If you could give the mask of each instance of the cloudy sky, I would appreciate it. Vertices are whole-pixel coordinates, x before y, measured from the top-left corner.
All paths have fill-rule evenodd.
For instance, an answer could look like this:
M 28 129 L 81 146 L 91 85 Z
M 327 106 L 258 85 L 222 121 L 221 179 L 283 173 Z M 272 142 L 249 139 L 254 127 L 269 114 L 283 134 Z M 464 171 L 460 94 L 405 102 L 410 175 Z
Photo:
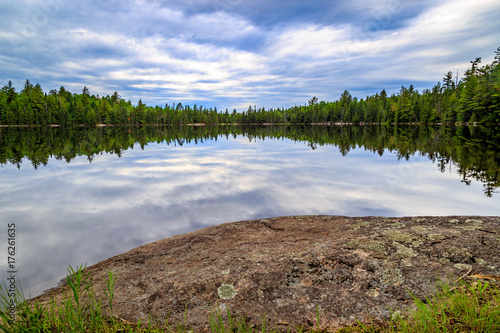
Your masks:
M 106 95 L 118 91 L 122 97 L 137 103 L 140 98 L 150 106 L 177 103 L 242 110 L 253 104 L 259 107 L 286 107 L 305 103 L 313 96 L 329 101 L 336 100 L 345 89 L 361 98 L 385 89 L 390 93 L 397 92 L 401 85 L 413 84 L 418 89 L 430 88 L 449 71 L 462 73 L 476 57 L 482 57 L 484 62 L 490 62 L 500 42 L 500 0 L 351 0 L 347 1 L 329 0 L 114 0 L 103 1 L 81 0 L 1 0 L 0 8 L 0 86 L 11 80 L 19 91 L 27 79 L 40 83 L 45 91 L 63 86 L 71 91 L 80 93 L 85 84 L 93 94 Z

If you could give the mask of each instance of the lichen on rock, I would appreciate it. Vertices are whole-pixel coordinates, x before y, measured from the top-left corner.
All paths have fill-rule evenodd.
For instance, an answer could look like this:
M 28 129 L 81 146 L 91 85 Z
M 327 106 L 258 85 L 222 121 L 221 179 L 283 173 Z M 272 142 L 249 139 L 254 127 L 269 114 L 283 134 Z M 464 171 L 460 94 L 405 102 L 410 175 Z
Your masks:
M 430 234 L 426 235 L 429 240 L 434 241 L 441 241 L 447 238 L 446 237 L 446 236 L 441 234 L 435 233 Z
M 220 298 L 228 300 L 234 298 L 238 293 L 234 286 L 229 284 L 225 284 L 223 283 L 217 290 Z
M 454 267 L 460 269 L 464 270 L 468 270 L 472 268 L 471 265 L 465 264 L 464 264 L 458 263 L 460 264 L 455 264 Z
M 411 246 L 416 247 L 420 246 L 423 242 L 418 236 L 403 232 L 394 230 L 389 230 L 384 233 L 387 238 L 394 241 L 399 242 L 411 244 Z
M 395 254 L 391 255 L 395 258 L 401 258 L 416 257 L 417 255 L 417 253 L 411 248 L 405 246 L 401 244 L 395 242 L 394 244 L 397 250 Z
M 404 280 L 403 281 L 403 276 L 401 270 L 398 268 L 389 268 L 384 271 L 384 275 L 382 276 L 381 281 L 382 282 L 386 284 L 392 284 L 398 286 L 402 284 Z

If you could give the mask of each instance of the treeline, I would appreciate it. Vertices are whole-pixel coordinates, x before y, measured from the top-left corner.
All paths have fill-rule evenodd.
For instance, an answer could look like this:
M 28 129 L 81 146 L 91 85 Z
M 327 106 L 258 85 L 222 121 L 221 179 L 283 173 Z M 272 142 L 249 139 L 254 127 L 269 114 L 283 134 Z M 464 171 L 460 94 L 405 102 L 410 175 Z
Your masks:
M 239 124 L 286 123 L 299 124 L 322 123 L 444 123 L 500 123 L 500 46 L 492 63 L 481 66 L 481 58 L 476 58 L 460 80 L 450 72 L 445 75 L 442 83 L 438 83 L 432 88 L 420 92 L 412 87 L 402 87 L 398 94 L 387 95 L 385 90 L 364 99 L 353 97 L 348 91 L 344 91 L 338 100 L 331 102 L 318 101 L 316 97 L 309 100 L 308 105 L 271 109 L 259 108 L 249 106 L 248 110 L 241 112 L 225 110 L 221 112 L 215 108 L 177 104 L 161 106 L 146 106 L 140 99 L 137 106 L 121 98 L 117 91 L 111 96 L 91 95 L 88 89 L 84 87 L 81 94 L 70 93 L 64 87 L 44 93 L 39 84 L 32 84 L 28 79 L 19 94 L 10 82 L 0 90 L 0 124 L 9 125 L 87 125 L 104 124 L 127 125 L 178 125 L 200 123 L 212 125 L 227 124 Z
M 361 148 L 380 155 L 391 153 L 402 159 L 409 159 L 416 154 L 427 157 L 435 163 L 441 172 L 445 172 L 450 163 L 455 164 L 464 184 L 469 185 L 473 179 L 482 182 L 485 195 L 490 196 L 500 187 L 500 132 L 495 127 L 390 126 L 378 125 L 374 126 L 228 126 L 221 127 L 211 126 L 200 127 L 184 126 L 100 127 L 34 127 L 26 128 L 8 127 L 0 128 L 0 165 L 13 164 L 20 168 L 23 160 L 27 160 L 35 169 L 48 163 L 51 158 L 68 162 L 80 156 L 85 156 L 91 163 L 97 155 L 108 153 L 120 156 L 137 145 L 143 148 L 153 142 L 179 146 L 189 143 L 201 144 L 208 141 L 240 136 L 246 137 L 250 141 L 271 139 L 284 139 L 305 142 L 313 149 L 323 145 L 335 145 L 343 155 L 347 155 L 352 149 Z

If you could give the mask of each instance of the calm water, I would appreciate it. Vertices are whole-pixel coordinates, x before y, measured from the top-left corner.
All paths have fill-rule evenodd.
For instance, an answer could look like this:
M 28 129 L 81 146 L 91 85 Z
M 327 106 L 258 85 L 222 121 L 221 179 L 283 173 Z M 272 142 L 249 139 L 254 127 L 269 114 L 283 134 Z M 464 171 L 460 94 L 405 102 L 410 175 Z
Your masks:
M 0 214 L 1 226 L 0 271 L 4 280 L 7 275 L 7 223 L 16 223 L 16 262 L 17 276 L 25 291 L 29 289 L 32 295 L 54 284 L 65 275 L 68 265 L 91 264 L 156 240 L 226 222 L 285 215 L 324 214 L 355 216 L 480 215 L 500 215 L 500 194 L 495 193 L 499 185 L 499 142 L 496 129 L 460 129 L 454 130 L 411 128 L 401 129 L 377 128 L 281 128 L 219 129 L 186 128 L 180 129 L 132 128 L 79 129 L 74 131 L 59 129 L 4 129 L 0 133 Z

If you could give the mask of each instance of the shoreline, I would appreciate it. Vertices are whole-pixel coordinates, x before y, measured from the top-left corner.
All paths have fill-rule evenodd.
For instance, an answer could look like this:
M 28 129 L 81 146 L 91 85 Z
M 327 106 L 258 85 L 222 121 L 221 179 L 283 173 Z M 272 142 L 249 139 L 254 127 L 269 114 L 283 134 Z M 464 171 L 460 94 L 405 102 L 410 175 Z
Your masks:
M 188 126 L 192 127 L 217 126 L 379 126 L 377 125 L 386 126 L 445 126 L 449 126 L 453 127 L 458 126 L 471 126 L 475 127 L 482 126 L 500 126 L 500 123 L 479 124 L 478 122 L 470 123 L 465 122 L 465 123 L 460 122 L 454 123 L 421 123 L 417 122 L 405 123 L 379 123 L 357 122 L 322 122 L 318 123 L 248 123 L 244 124 L 238 123 L 228 123 L 212 124 L 198 123 L 176 124 L 82 124 L 62 125 L 58 124 L 40 125 L 32 124 L 10 125 L 0 124 L 0 128 L 16 127 L 21 128 L 52 127 L 64 127 L 62 128 L 71 127 L 134 127 L 153 126 L 160 127 L 173 126 L 177 127 Z
M 206 310 L 216 303 L 237 313 L 245 313 L 256 320 L 259 313 L 265 313 L 271 323 L 305 321 L 315 317 L 315 303 L 326 313 L 324 319 L 332 328 L 354 323 L 354 318 L 366 318 L 365 308 L 370 308 L 375 319 L 389 316 L 388 308 L 403 308 L 412 304 L 408 292 L 422 299 L 433 294 L 438 277 L 444 281 L 453 281 L 468 271 L 488 275 L 500 275 L 500 261 L 497 250 L 500 245 L 500 217 L 494 216 L 356 217 L 328 216 L 285 216 L 265 219 L 226 223 L 150 243 L 92 265 L 85 270 L 94 278 L 95 291 L 103 288 L 109 270 L 116 276 L 116 310 L 118 316 L 132 322 L 146 319 L 150 311 L 154 310 L 162 321 L 169 313 L 171 320 L 181 321 L 187 308 L 191 327 L 202 329 L 206 326 Z M 62 285 L 52 289 L 33 299 L 44 302 L 53 297 L 58 298 L 66 286 Z M 221 286 L 227 289 L 228 294 L 221 293 Z

